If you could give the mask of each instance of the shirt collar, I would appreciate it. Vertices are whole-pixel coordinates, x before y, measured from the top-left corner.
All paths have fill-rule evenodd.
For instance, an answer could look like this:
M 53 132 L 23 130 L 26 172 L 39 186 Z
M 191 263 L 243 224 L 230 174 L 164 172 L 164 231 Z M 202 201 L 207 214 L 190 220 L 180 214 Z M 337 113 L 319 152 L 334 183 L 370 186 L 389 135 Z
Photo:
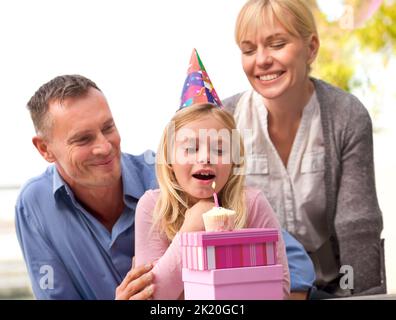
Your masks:
M 66 183 L 60 175 L 55 165 L 52 165 L 51 169 L 53 174 L 53 193 L 54 195 L 57 194 L 58 190 L 59 190 L 66 187 Z
M 123 189 L 124 197 L 129 196 L 138 199 L 144 194 L 146 189 L 142 180 L 142 172 L 140 172 L 135 163 L 128 160 L 126 155 L 122 154 L 121 157 L 121 167 L 122 177 Z

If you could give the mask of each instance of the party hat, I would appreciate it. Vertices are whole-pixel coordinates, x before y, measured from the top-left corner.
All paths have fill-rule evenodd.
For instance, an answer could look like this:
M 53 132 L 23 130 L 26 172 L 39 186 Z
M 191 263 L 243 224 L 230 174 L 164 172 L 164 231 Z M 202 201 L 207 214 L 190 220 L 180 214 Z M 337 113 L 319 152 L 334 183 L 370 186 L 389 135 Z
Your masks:
M 186 79 L 184 85 L 181 97 L 180 109 L 187 107 L 195 103 L 212 103 L 218 106 L 218 107 L 222 107 L 222 104 L 215 90 L 203 64 L 200 58 L 196 49 L 194 49 L 191 57 Z

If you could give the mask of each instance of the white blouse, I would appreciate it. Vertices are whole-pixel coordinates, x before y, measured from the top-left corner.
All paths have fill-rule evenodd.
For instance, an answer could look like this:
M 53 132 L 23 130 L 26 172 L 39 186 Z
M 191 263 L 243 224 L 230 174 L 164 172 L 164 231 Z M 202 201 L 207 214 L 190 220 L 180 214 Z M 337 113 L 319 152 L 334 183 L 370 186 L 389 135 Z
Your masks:
M 286 168 L 269 136 L 267 118 L 268 112 L 260 95 L 253 90 L 244 93 L 237 104 L 234 115 L 237 126 L 244 138 L 246 158 L 246 184 L 263 190 L 278 217 L 280 224 L 300 241 L 308 252 L 315 253 L 326 256 L 331 247 L 329 241 L 330 233 L 328 229 L 326 213 L 324 172 L 325 164 L 325 153 L 319 103 L 315 92 L 304 109 L 300 124 L 293 144 Z M 314 263 L 318 278 L 328 278 L 321 273 L 334 277 L 338 272 L 333 265 L 318 266 L 314 253 L 311 257 Z
M 277 214 L 281 225 L 292 234 L 296 236 L 308 251 L 315 251 L 330 237 L 327 229 L 324 176 L 324 146 L 319 104 L 315 92 L 304 109 L 300 124 L 294 141 L 286 168 L 283 163 L 269 136 L 267 118 L 268 112 L 260 95 L 254 91 L 247 91 L 240 99 L 234 114 L 237 124 L 244 137 L 246 156 L 246 184 L 262 189 Z M 253 129 L 249 132 L 245 129 Z

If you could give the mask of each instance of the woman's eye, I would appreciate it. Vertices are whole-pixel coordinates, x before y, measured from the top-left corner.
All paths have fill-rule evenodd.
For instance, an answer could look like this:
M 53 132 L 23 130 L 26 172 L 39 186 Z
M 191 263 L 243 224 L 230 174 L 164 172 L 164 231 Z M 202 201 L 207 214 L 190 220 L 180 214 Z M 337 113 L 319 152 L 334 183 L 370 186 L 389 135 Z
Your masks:
M 251 55 L 256 51 L 252 49 L 244 49 L 246 50 L 242 50 L 242 54 L 245 55 Z
M 270 47 L 275 49 L 279 49 L 284 47 L 286 43 L 284 42 L 275 42 L 271 44 Z

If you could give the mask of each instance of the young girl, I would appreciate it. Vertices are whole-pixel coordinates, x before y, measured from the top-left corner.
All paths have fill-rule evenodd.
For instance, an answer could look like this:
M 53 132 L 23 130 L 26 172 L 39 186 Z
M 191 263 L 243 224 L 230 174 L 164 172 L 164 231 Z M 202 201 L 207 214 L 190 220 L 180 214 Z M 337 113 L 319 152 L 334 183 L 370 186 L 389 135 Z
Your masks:
M 212 200 L 213 190 L 211 186 L 214 180 L 221 207 L 236 210 L 237 216 L 235 229 L 246 228 L 280 228 L 274 213 L 261 191 L 244 188 L 243 161 L 244 152 L 241 138 L 235 139 L 235 123 L 232 116 L 213 104 L 194 104 L 177 112 L 168 125 L 163 134 L 157 155 L 156 171 L 160 189 L 147 191 L 137 204 L 135 227 L 135 256 L 137 265 L 156 261 L 153 271 L 155 288 L 153 299 L 175 299 L 183 297 L 183 292 L 181 250 L 179 242 L 179 232 L 205 231 L 202 214 L 214 207 Z M 288 266 L 283 239 L 280 232 L 280 238 L 277 247 L 277 263 L 283 265 L 283 288 L 284 298 L 288 297 L 290 284 Z

